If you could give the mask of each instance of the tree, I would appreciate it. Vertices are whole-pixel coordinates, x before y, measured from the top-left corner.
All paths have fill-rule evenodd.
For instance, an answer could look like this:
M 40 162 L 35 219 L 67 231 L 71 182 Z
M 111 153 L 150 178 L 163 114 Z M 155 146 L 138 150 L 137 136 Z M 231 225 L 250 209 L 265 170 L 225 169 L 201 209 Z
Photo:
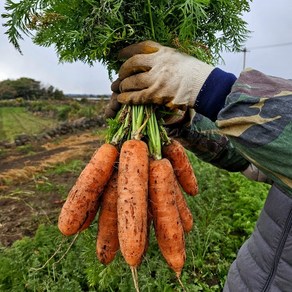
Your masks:
M 5 80 L 1 82 L 0 83 L 0 97 L 3 99 L 9 99 L 21 97 L 25 99 L 35 99 L 40 98 L 42 92 L 40 88 L 40 82 L 30 78 L 23 77 L 16 80 Z
M 106 0 L 100 1 L 88 0 L 84 1 L 72 0 L 25 0 L 14 2 L 10 0 L 6 0 L 5 13 L 1 15 L 6 19 L 7 34 L 11 43 L 20 51 L 19 40 L 23 34 L 29 35 L 37 45 L 46 46 L 54 46 L 60 61 L 66 61 L 73 62 L 77 60 L 92 64 L 96 61 L 100 61 L 108 66 L 109 70 L 118 68 L 120 64 L 117 60 L 117 55 L 119 50 L 129 44 L 147 39 L 153 39 L 163 44 L 176 47 L 209 63 L 215 63 L 220 59 L 222 50 L 233 51 L 240 50 L 249 33 L 246 27 L 246 23 L 241 17 L 243 12 L 249 11 L 249 0 L 237 0 L 233 1 L 227 0 L 139 0 L 133 1 L 127 0 Z
M 41 82 L 30 78 L 23 77 L 15 80 L 5 80 L 0 82 L 0 99 L 14 99 L 20 97 L 27 100 L 36 99 L 60 99 L 64 98 L 63 92 L 57 89 L 52 86 L 48 86 L 47 88 L 41 86 Z
M 10 84 L 9 80 L 6 80 L 6 82 L 1 82 L 0 85 L 0 100 L 3 99 L 14 99 L 16 97 L 17 93 L 16 91 Z
M 13 83 L 13 86 L 17 92 L 17 96 L 15 97 L 21 97 L 28 100 L 29 99 L 36 99 L 40 98 L 41 94 L 40 82 L 30 78 L 23 77 L 18 79 Z

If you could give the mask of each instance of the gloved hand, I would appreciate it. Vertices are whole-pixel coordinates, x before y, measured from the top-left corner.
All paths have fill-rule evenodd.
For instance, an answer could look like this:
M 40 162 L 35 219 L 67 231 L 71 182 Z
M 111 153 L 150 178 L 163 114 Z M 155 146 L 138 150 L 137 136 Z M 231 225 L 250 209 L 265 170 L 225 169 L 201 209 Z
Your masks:
M 119 84 L 120 82 L 118 78 L 117 80 L 113 82 L 111 86 L 112 94 L 111 98 L 105 109 L 105 117 L 108 118 L 114 118 L 119 110 L 121 106 L 121 104 L 117 101 L 117 97 L 120 92 L 119 91 Z
M 137 104 L 153 104 L 164 105 L 171 109 L 178 108 L 185 110 L 188 107 L 194 107 L 196 99 L 204 83 L 214 67 L 204 63 L 191 56 L 181 53 L 172 48 L 166 47 L 152 41 L 145 41 L 140 43 L 131 45 L 123 49 L 119 54 L 119 58 L 126 59 L 119 71 L 119 79 L 115 81 L 118 86 L 117 99 L 120 103 Z
M 120 93 L 119 87 L 120 83 L 121 82 L 119 78 L 113 82 L 111 86 L 112 94 L 111 98 L 105 109 L 105 117 L 108 118 L 114 118 L 121 107 L 121 103 L 119 103 L 117 99 Z M 165 125 L 172 125 L 177 124 L 183 121 L 187 116 L 185 111 L 179 109 L 175 109 L 171 111 L 166 111 L 164 117 Z

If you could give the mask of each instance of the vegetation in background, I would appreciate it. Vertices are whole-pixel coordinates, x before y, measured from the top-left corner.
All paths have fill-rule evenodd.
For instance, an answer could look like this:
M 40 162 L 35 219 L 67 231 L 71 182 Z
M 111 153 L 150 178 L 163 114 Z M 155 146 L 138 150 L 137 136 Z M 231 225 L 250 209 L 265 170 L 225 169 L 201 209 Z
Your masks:
M 59 100 L 65 97 L 62 91 L 57 89 L 52 86 L 44 87 L 41 82 L 30 78 L 23 77 L 16 80 L 12 80 L 8 79 L 0 82 L 0 100 L 11 99 L 15 99 L 20 98 L 24 100 L 50 99 L 54 99 Z
M 105 101 L 86 101 L 84 100 L 80 101 L 69 99 L 60 101 L 42 100 L 28 101 L 20 98 L 12 100 L 0 100 L 0 141 L 6 140 L 7 141 L 12 141 L 16 136 L 21 134 L 32 135 L 39 134 L 45 130 L 56 127 L 60 122 L 71 121 L 81 118 L 93 118 L 99 115 L 103 115 L 104 109 Z
M 24 133 L 30 135 L 39 133 L 45 129 L 52 127 L 56 125 L 56 120 L 49 118 L 34 116 L 23 107 L 0 107 L 0 134 L 1 140 L 5 140 L 9 141 L 13 140 L 15 136 Z

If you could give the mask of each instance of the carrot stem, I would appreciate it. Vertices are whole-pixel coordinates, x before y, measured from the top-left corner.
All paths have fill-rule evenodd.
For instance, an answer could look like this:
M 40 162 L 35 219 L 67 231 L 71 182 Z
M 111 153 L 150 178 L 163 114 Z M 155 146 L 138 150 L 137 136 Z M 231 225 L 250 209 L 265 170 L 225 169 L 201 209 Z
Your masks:
M 167 144 L 167 145 L 171 143 L 171 139 L 168 136 L 166 129 L 163 127 L 162 122 L 159 125 L 160 133 L 161 137 L 161 141 L 166 144 Z
M 119 113 L 115 119 L 118 124 L 122 124 L 121 125 L 113 136 L 112 135 L 111 142 L 114 146 L 115 145 L 119 144 L 122 140 L 126 139 L 126 137 L 129 131 L 130 123 L 130 115 L 131 107 L 129 106 L 124 106 Z
M 142 132 L 146 125 L 147 121 L 146 119 L 145 121 L 145 107 L 142 105 L 133 105 L 132 108 L 132 129 L 131 138 L 133 139 L 140 140 L 142 136 Z
M 157 160 L 162 158 L 161 149 L 161 143 L 160 130 L 155 113 L 153 107 L 148 107 L 147 110 L 148 110 L 148 114 L 150 117 L 147 126 L 147 133 L 149 138 L 149 142 L 148 142 L 150 154 Z

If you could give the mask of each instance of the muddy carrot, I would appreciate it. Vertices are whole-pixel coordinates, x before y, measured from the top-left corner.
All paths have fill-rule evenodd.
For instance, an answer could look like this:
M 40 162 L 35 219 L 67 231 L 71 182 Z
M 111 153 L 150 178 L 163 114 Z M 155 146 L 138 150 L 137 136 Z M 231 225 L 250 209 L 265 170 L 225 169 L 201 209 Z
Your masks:
M 96 249 L 96 253 L 98 258 L 100 262 L 104 264 L 108 264 L 113 261 L 117 252 L 119 249 L 118 233 L 117 224 L 117 201 L 118 197 L 117 186 L 117 171 L 115 171 L 111 177 L 102 195 L 100 211 L 98 221 L 98 227 Z
M 118 215 L 118 234 L 121 252 L 125 260 L 130 266 L 135 268 L 141 263 L 145 248 L 147 236 L 147 211 L 148 189 L 148 172 L 149 168 L 148 155 L 148 149 L 147 144 L 139 140 L 129 140 L 123 143 L 120 153 L 118 172 L 118 201 L 117 205 Z
M 149 246 L 150 236 L 150 232 L 153 219 L 151 207 L 148 199 L 147 219 L 147 234 L 145 247 L 144 254 L 145 255 L 147 251 Z
M 166 158 L 159 160 L 150 160 L 149 177 L 149 196 L 151 204 L 151 208 L 153 215 L 153 220 L 155 232 L 158 244 L 162 254 L 170 267 L 176 274 L 179 279 L 186 258 L 185 249 L 184 233 L 176 203 L 174 188 L 175 176 L 170 162 Z
M 184 199 L 184 195 L 177 181 L 178 180 L 175 180 L 174 185 L 176 203 L 181 221 L 183 228 L 186 233 L 190 232 L 193 226 L 193 216 L 188 206 L 185 197 Z
M 174 170 L 176 176 L 179 183 L 187 194 L 194 196 L 198 193 L 198 187 L 197 180 L 190 162 L 184 148 L 181 143 L 173 139 L 170 144 L 163 146 L 162 151 L 164 157 L 170 160 Z
M 77 180 L 75 184 L 70 191 L 66 201 L 63 206 L 59 215 L 58 226 L 61 232 L 65 235 L 72 235 L 85 229 L 89 226 L 94 219 L 98 208 L 98 199 L 109 179 L 113 171 L 116 160 L 118 156 L 118 151 L 113 145 L 106 143 L 99 147 L 95 152 L 89 162 L 83 170 Z

